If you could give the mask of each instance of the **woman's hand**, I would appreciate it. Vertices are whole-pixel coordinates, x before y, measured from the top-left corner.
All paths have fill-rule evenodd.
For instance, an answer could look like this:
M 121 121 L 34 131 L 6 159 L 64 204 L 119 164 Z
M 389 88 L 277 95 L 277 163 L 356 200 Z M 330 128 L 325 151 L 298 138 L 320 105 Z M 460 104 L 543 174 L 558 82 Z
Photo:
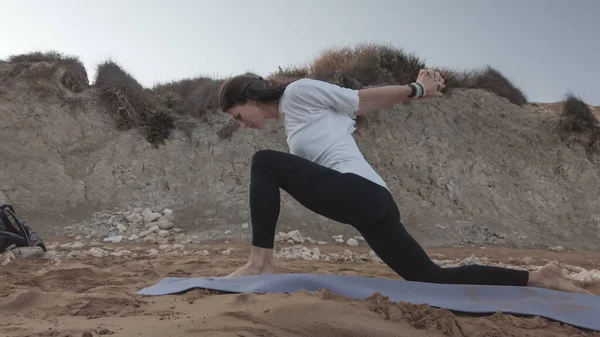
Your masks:
M 440 71 L 436 71 L 428 69 L 421 69 L 418 76 L 416 82 L 420 84 L 424 88 L 424 93 L 423 97 L 438 97 L 443 95 L 441 91 L 445 88 L 444 80 L 439 72 Z

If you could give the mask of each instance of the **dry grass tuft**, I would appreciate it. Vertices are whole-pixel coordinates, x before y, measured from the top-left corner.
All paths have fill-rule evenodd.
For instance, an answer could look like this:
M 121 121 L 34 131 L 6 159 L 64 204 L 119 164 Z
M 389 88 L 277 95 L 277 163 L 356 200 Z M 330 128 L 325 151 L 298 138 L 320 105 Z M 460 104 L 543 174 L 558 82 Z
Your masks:
M 564 101 L 563 100 L 561 126 L 562 130 L 566 132 L 575 132 L 579 133 L 590 132 L 600 132 L 600 128 L 599 121 L 585 102 L 578 97 L 571 93 L 568 93 Z
M 526 95 L 509 80 L 497 70 L 489 66 L 482 69 L 469 71 L 457 72 L 446 70 L 442 70 L 442 74 L 446 81 L 447 89 L 455 88 L 480 89 L 489 90 L 498 96 L 506 98 L 512 103 L 521 106 L 527 103 Z
M 420 69 L 425 68 L 425 63 L 415 56 L 405 52 L 401 49 L 386 45 L 368 44 L 360 44 L 354 48 L 345 47 L 341 48 L 331 48 L 325 51 L 312 62 L 310 69 L 310 77 L 354 89 L 378 85 L 406 84 L 416 79 Z
M 186 79 L 156 86 L 151 90 L 157 95 L 164 95 L 170 92 L 179 97 L 174 103 L 172 108 L 177 114 L 184 115 L 190 115 L 196 117 L 200 117 L 208 113 L 215 112 L 218 108 L 218 95 L 219 89 L 223 81 L 206 77 L 200 77 L 192 79 Z
M 71 92 L 78 93 L 89 87 L 89 81 L 87 72 L 84 65 L 77 57 L 64 55 L 55 51 L 42 52 L 38 51 L 30 53 L 15 55 L 9 57 L 8 62 L 16 64 L 10 75 L 15 76 L 23 74 L 29 78 L 38 79 L 50 79 L 54 76 L 58 74 L 60 83 Z
M 129 129 L 135 127 L 144 127 L 146 138 L 153 145 L 163 144 L 174 128 L 174 118 L 170 107 L 175 96 L 166 94 L 157 97 L 151 92 L 147 90 L 119 65 L 112 61 L 106 61 L 98 66 L 96 78 L 94 85 L 100 92 L 100 97 L 106 106 L 113 111 L 113 117 L 119 129 Z

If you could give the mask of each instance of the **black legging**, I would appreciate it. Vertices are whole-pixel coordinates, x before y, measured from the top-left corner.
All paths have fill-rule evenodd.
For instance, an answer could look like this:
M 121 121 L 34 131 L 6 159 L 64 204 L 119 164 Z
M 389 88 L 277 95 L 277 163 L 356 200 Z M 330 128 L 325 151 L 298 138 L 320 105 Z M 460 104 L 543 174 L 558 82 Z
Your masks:
M 399 210 L 391 194 L 386 188 L 353 173 L 341 173 L 292 154 L 271 150 L 260 150 L 253 156 L 251 167 L 250 204 L 252 227 L 252 244 L 257 247 L 272 249 L 274 245 L 274 238 L 280 210 L 280 187 L 301 204 L 316 213 L 338 222 L 351 225 L 359 231 L 376 254 L 392 269 L 405 280 L 435 283 L 458 284 L 502 285 L 525 286 L 528 281 L 528 272 L 524 271 L 487 266 L 473 265 L 450 268 L 443 268 L 434 263 L 422 248 L 406 230 L 400 220 Z

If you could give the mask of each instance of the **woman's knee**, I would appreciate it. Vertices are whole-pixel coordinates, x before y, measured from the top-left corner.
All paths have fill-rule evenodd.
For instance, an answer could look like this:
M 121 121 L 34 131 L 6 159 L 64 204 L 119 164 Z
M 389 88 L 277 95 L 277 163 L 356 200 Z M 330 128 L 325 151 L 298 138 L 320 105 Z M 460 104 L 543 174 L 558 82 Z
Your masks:
M 265 168 L 275 161 L 276 161 L 281 152 L 275 150 L 267 149 L 264 149 L 256 151 L 252 157 L 251 165 L 252 169 Z

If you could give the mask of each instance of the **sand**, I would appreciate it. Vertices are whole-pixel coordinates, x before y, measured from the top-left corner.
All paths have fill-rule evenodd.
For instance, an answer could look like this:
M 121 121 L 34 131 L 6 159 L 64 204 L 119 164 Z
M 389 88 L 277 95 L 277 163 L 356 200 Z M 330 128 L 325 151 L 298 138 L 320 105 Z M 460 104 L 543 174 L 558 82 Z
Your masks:
M 449 311 L 428 306 L 393 303 L 378 293 L 364 301 L 338 296 L 325 289 L 320 291 L 270 295 L 248 294 L 225 294 L 196 290 L 181 295 L 150 297 L 135 295 L 136 291 L 153 284 L 166 276 L 220 276 L 229 273 L 242 263 L 248 251 L 246 246 L 234 246 L 235 250 L 228 256 L 220 255 L 225 246 L 217 245 L 195 247 L 210 250 L 209 256 L 173 256 L 159 255 L 130 258 L 109 256 L 102 258 L 61 259 L 60 263 L 46 259 L 32 259 L 16 260 L 0 269 L 0 336 L 12 337 L 39 336 L 63 337 L 68 336 L 142 336 L 147 337 L 190 336 L 232 336 L 237 337 L 270 336 L 480 336 L 600 336 L 600 333 L 585 331 L 538 317 L 517 317 L 500 313 L 480 317 L 455 314 Z M 600 254 L 518 250 L 499 248 L 477 249 L 430 249 L 430 253 L 443 254 L 449 258 L 464 258 L 474 253 L 499 261 L 521 259 L 526 256 L 540 265 L 546 260 L 554 260 L 591 269 L 600 267 Z M 384 265 L 377 263 L 363 263 L 287 260 L 278 260 L 276 272 L 299 272 L 328 273 L 399 278 Z M 348 247 L 322 246 L 321 250 L 340 250 Z M 600 295 L 599 285 L 591 285 L 588 289 Z M 138 244 L 130 247 L 149 248 Z

